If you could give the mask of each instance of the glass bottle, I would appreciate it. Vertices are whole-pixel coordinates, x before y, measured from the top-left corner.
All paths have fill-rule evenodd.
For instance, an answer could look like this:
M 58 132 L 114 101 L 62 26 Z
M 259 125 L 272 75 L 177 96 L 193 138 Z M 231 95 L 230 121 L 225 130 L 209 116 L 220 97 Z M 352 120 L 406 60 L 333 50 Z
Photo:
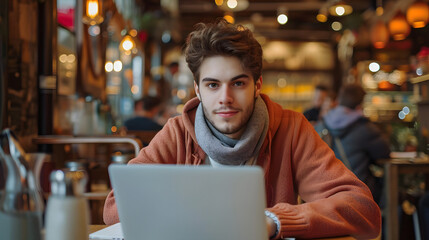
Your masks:
M 27 240 L 38 240 L 42 239 L 41 235 L 42 225 L 42 218 L 44 205 L 38 183 L 31 168 L 26 160 L 26 155 L 18 142 L 16 137 L 10 129 L 5 129 L 0 135 L 0 161 L 2 172 L 4 179 L 3 189 L 0 189 L 0 231 L 2 239 Z

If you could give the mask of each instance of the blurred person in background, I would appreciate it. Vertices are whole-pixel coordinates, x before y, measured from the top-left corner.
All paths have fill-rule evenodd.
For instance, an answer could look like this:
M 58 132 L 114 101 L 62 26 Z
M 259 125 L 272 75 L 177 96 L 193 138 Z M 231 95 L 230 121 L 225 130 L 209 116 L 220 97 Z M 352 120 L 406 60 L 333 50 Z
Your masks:
M 383 136 L 381 131 L 363 115 L 362 104 L 366 93 L 360 85 L 356 84 L 348 84 L 343 86 L 340 90 L 338 98 L 338 105 L 327 113 L 315 126 L 315 129 L 334 151 L 337 158 L 341 160 L 355 175 L 369 187 L 376 202 L 380 204 L 383 184 L 381 179 L 373 170 L 377 169 L 377 165 L 376 161 L 380 159 L 388 159 L 390 152 L 389 143 L 387 138 Z
M 133 131 L 158 131 L 162 129 L 162 125 L 159 124 L 155 119 L 162 108 L 163 102 L 159 97 L 145 96 L 140 99 L 135 101 L 134 110 L 135 108 L 135 116 L 129 119 L 124 122 L 124 126 L 126 130 Z
M 320 120 L 321 117 L 330 109 L 332 104 L 334 103 L 334 99 L 331 96 L 329 88 L 327 86 L 318 84 L 315 88 L 315 90 L 313 98 L 312 107 L 308 109 L 303 112 L 305 118 L 313 124 Z

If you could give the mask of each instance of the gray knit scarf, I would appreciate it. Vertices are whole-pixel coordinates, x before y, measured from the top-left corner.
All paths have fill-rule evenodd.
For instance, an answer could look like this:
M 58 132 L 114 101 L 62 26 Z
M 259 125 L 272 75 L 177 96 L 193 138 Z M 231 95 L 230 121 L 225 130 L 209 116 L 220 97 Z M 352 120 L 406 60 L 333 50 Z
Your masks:
M 254 110 L 248 122 L 246 129 L 239 140 L 229 138 L 214 128 L 210 122 L 205 119 L 204 113 L 201 102 L 197 109 L 195 121 L 195 132 L 198 143 L 204 151 L 210 158 L 223 165 L 240 165 L 244 164 L 258 153 L 267 133 L 269 120 L 267 107 L 261 97 L 258 97 L 255 102 Z

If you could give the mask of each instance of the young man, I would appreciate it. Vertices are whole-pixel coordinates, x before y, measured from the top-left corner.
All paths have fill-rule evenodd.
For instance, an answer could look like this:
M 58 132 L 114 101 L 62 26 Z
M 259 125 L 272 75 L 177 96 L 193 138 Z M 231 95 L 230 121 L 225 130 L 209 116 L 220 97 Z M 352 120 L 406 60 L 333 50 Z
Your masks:
M 189 101 L 185 106 L 181 116 L 170 119 L 161 131 L 155 136 L 150 145 L 142 150 L 137 158 L 131 160 L 131 164 L 157 163 L 162 164 L 183 164 L 198 165 L 207 164 L 216 167 L 227 165 L 258 165 L 264 169 L 267 206 L 267 226 L 271 238 L 300 237 L 305 238 L 350 235 L 360 238 L 376 237 L 379 233 L 381 224 L 380 210 L 373 200 L 369 189 L 346 168 L 317 134 L 310 123 L 302 115 L 292 111 L 285 110 L 261 93 L 262 48 L 250 31 L 240 26 L 236 27 L 223 21 L 214 24 L 199 24 L 197 29 L 189 35 L 185 52 L 187 63 L 194 75 L 197 97 Z M 112 224 L 119 221 L 113 191 L 106 200 L 104 212 L 104 220 L 106 224 Z M 306 203 L 297 204 L 298 194 Z

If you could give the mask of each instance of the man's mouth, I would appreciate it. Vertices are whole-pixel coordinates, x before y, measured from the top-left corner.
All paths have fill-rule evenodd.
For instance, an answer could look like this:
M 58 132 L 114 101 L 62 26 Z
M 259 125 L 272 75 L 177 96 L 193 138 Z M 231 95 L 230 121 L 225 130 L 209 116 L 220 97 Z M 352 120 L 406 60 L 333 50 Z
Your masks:
M 240 111 L 234 110 L 220 110 L 222 111 L 217 111 L 214 113 L 221 117 L 226 118 L 231 117 L 237 114 Z

